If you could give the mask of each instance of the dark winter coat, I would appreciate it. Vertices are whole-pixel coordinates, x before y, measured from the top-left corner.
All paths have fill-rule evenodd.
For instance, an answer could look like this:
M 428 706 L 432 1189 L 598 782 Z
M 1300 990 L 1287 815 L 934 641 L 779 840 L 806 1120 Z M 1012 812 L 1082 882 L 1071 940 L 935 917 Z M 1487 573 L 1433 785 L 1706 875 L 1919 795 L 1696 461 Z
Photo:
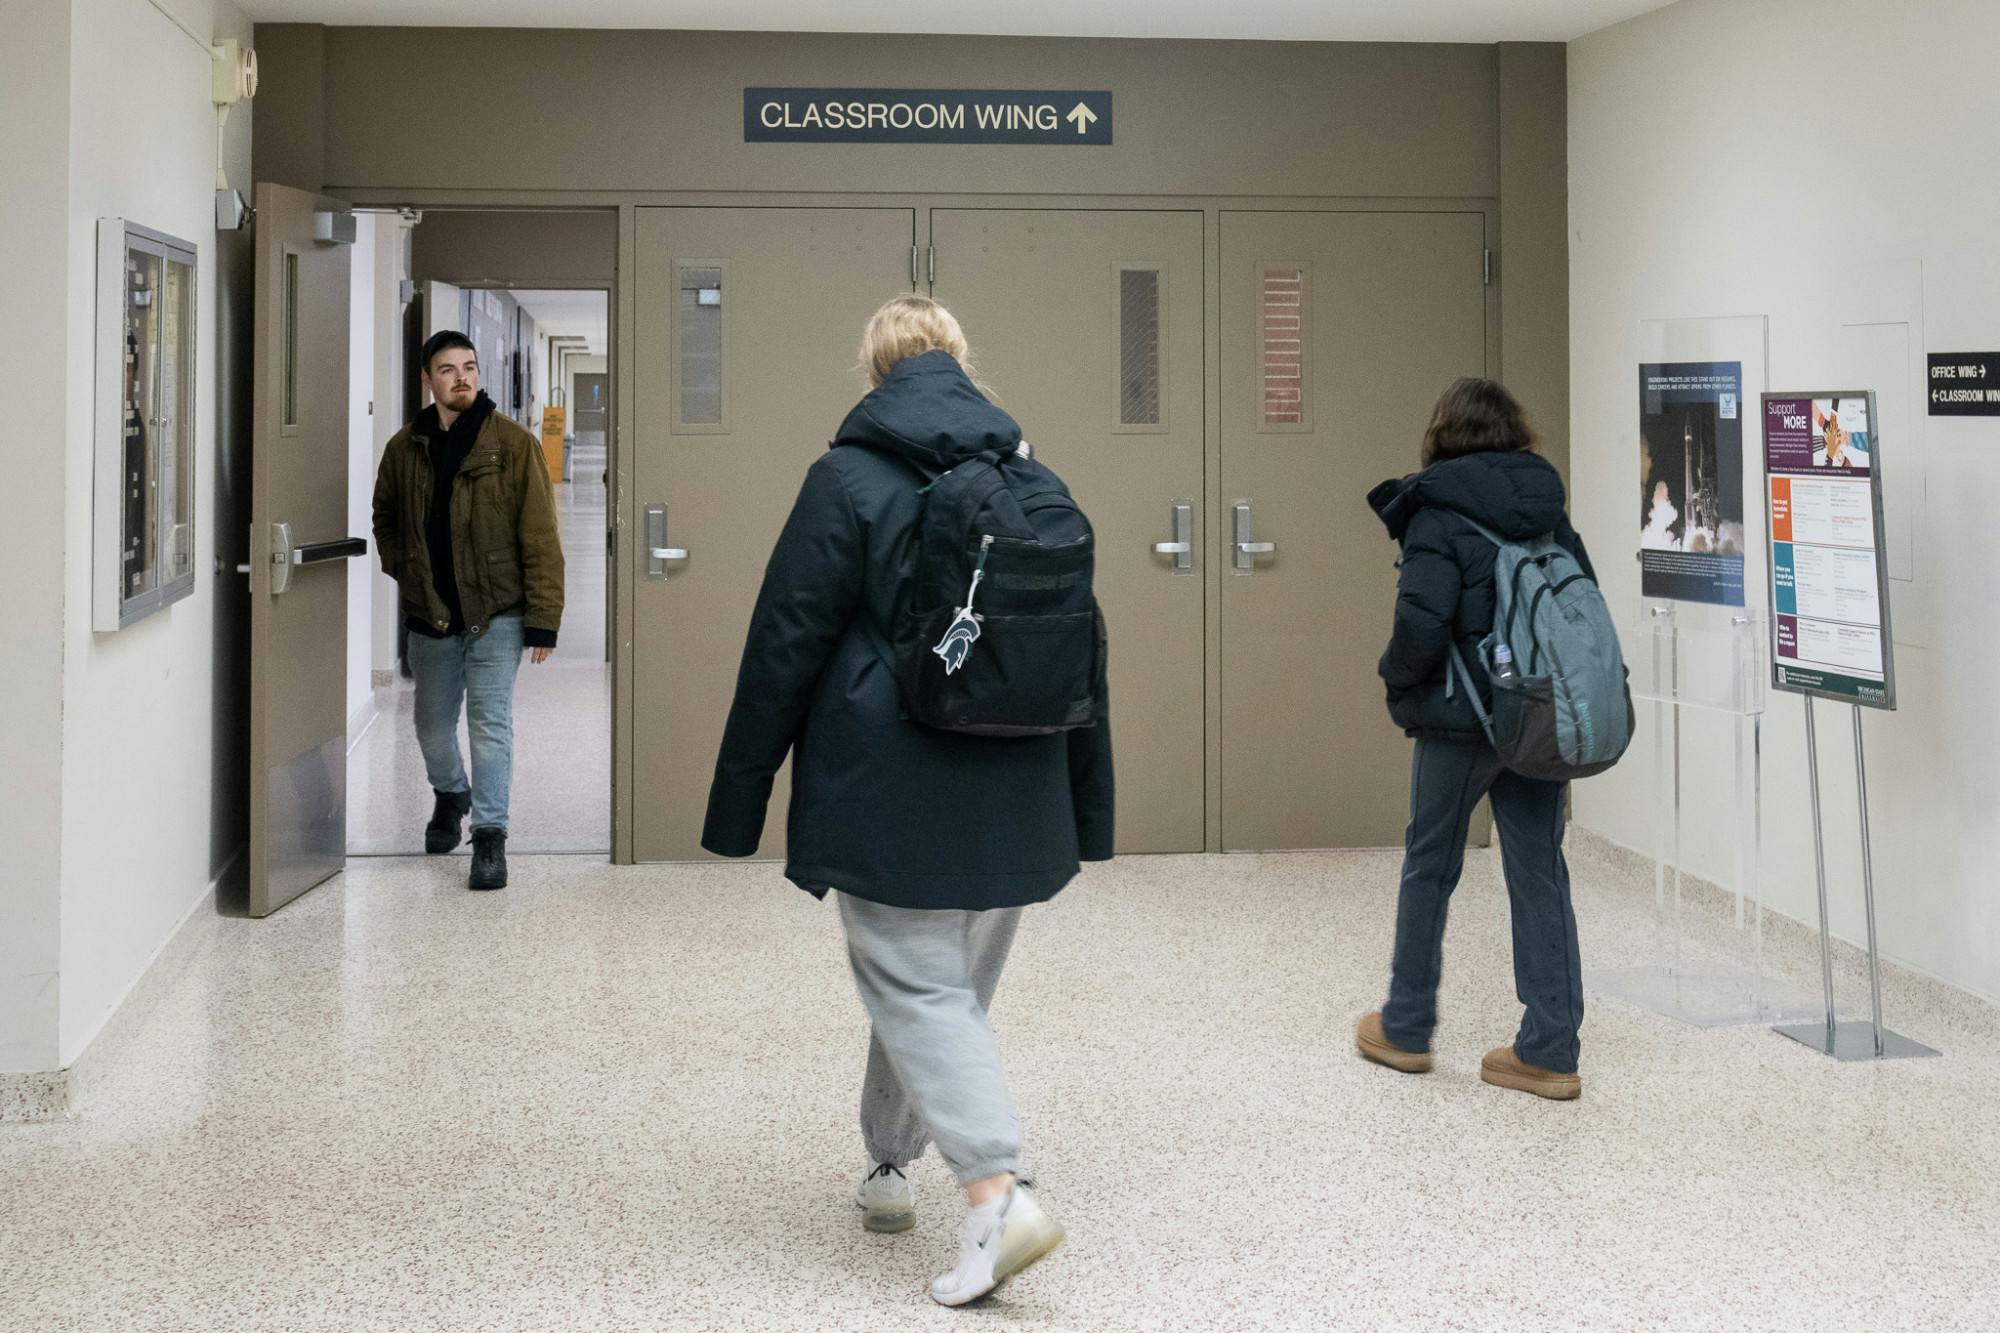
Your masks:
M 750 626 L 735 694 L 713 780 L 702 845 L 721 856 L 744 857 L 757 851 L 775 775 L 789 750 L 794 754 L 786 875 L 816 896 L 831 888 L 877 902 L 907 908 L 983 910 L 1032 904 L 1052 897 L 1077 873 L 1080 860 L 1105 860 L 1113 853 L 1113 789 L 1109 724 L 1053 735 L 1004 740 L 936 731 L 902 719 L 898 688 L 863 620 L 889 628 L 907 571 L 920 510 L 919 489 L 963 458 L 1019 444 L 1019 426 L 980 394 L 949 355 L 935 351 L 903 361 L 848 415 L 828 453 L 813 464 L 769 563 Z
M 1578 560 L 1585 573 L 1596 578 L 1582 542 L 1566 517 L 1564 484 L 1554 467 L 1536 454 L 1488 452 L 1441 461 L 1412 476 L 1382 483 L 1370 493 L 1368 501 L 1403 548 L 1392 638 L 1379 663 L 1392 719 L 1411 736 L 1438 738 L 1479 737 L 1483 732 L 1462 688 L 1446 689 L 1450 643 L 1456 641 L 1489 709 L 1491 692 L 1478 665 L 1478 644 L 1492 629 L 1495 611 L 1494 573 L 1498 548 L 1459 516 L 1468 517 L 1510 541 L 1551 535 Z

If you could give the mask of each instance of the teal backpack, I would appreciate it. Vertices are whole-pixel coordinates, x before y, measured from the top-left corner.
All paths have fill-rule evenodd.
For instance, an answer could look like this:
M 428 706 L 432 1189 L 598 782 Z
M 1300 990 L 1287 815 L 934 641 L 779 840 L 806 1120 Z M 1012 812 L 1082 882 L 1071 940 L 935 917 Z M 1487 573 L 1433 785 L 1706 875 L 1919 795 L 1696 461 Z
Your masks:
M 1613 766 L 1628 748 L 1636 722 L 1622 653 L 1608 607 L 1596 583 L 1551 535 L 1513 543 L 1461 514 L 1457 515 L 1496 546 L 1494 630 L 1478 645 L 1492 690 L 1493 708 L 1488 713 L 1456 641 L 1450 646 L 1452 664 L 1487 737 L 1508 769 L 1535 780 L 1564 781 L 1596 775 Z M 1512 653 L 1513 672 L 1495 673 L 1494 648 L 1504 643 Z M 1447 698 L 1453 686 L 1447 673 Z

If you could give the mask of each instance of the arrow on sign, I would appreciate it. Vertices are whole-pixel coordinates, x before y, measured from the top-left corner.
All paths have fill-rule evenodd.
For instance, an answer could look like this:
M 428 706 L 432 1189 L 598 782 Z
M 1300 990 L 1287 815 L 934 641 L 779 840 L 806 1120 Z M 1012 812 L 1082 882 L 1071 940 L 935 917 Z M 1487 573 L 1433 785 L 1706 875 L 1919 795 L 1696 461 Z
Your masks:
M 1064 118 L 1075 124 L 1079 135 L 1085 134 L 1089 125 L 1097 120 L 1098 116 L 1084 103 L 1080 101 Z

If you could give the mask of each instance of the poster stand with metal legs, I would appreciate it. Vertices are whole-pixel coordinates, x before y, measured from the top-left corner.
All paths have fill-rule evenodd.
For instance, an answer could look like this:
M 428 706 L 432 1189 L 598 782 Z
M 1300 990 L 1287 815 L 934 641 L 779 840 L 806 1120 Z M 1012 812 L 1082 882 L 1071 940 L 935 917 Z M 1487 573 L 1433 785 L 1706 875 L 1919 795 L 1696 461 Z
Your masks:
M 1834 995 L 1827 880 L 1821 808 L 1819 768 L 1813 696 L 1804 696 L 1809 776 L 1809 789 L 1815 851 L 1825 1010 L 1823 1022 L 1777 1025 L 1775 1031 L 1839 1061 L 1872 1060 L 1937 1056 L 1941 1053 L 1883 1027 L 1879 953 L 1877 936 L 1862 713 L 1859 705 L 1853 706 L 1853 720 L 1868 960 L 1871 994 L 1871 1020 L 1837 1021 Z
M 1649 963 L 1591 971 L 1588 984 L 1594 991 L 1696 1026 L 1767 1024 L 1816 1013 L 1811 996 L 1769 975 L 1764 958 L 1761 882 L 1761 722 L 1766 694 L 1765 626 L 1759 613 L 1647 599 L 1638 607 L 1639 624 L 1623 634 L 1634 701 L 1651 704 L 1655 740 L 1653 860 L 1654 913 Z M 1681 740 L 1684 723 L 1709 729 L 1720 723 L 1731 728 L 1734 765 L 1723 779 L 1729 790 L 1729 815 L 1712 830 L 1733 847 L 1733 901 L 1720 914 L 1691 905 L 1684 877 L 1684 771 Z

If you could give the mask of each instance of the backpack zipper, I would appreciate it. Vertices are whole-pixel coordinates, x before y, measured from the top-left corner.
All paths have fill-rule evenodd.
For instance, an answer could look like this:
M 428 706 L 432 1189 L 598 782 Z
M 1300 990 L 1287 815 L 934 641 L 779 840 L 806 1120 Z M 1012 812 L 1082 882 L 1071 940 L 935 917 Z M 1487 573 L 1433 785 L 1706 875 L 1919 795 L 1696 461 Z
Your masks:
M 981 618 L 973 610 L 977 590 L 983 579 L 986 560 L 995 539 L 989 534 L 982 537 L 980 556 L 972 577 L 965 604 L 958 608 L 944 635 L 930 651 L 943 661 L 945 673 L 948 677 L 961 669 L 980 635 Z
M 961 616 L 969 614 L 975 622 L 983 622 L 983 617 L 972 612 L 977 590 L 983 581 L 984 572 L 990 551 L 996 540 L 993 534 L 983 534 L 980 547 L 980 552 L 968 592 L 966 604 L 960 611 Z
M 1534 618 L 1542 599 L 1546 596 L 1553 599 L 1569 586 L 1580 581 L 1589 581 L 1589 576 L 1579 572 L 1552 585 L 1546 584 L 1535 592 L 1530 602 L 1527 621 L 1531 645 L 1531 675 L 1539 664 L 1540 647 L 1539 640 L 1534 628 Z

